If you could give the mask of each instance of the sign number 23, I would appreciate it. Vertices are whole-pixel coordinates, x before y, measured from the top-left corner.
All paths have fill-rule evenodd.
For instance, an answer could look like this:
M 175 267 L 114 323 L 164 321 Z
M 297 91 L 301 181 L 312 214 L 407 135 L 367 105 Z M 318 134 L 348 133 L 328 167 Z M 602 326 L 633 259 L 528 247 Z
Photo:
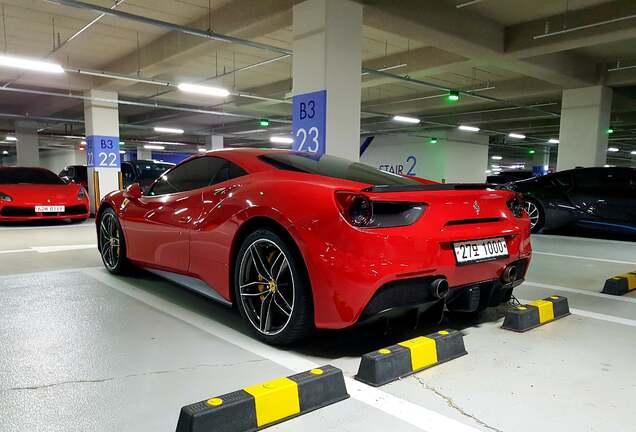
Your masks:
M 305 128 L 299 128 L 296 133 L 296 141 L 298 144 L 298 151 L 302 151 L 314 153 L 318 151 L 320 145 L 319 142 L 319 131 L 317 127 L 311 127 L 308 132 Z

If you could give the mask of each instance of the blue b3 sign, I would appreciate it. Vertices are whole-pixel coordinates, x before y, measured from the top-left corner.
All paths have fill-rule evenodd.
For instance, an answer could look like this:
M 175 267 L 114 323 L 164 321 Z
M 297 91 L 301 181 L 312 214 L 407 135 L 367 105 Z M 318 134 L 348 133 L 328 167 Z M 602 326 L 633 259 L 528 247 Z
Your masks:
M 87 167 L 108 168 L 115 168 L 119 169 L 121 165 L 119 143 L 119 137 L 111 136 L 88 136 L 86 139 L 87 144 L 86 148 L 87 154 Z
M 314 92 L 293 96 L 292 100 L 293 104 L 292 126 L 294 139 L 293 150 L 295 151 L 311 153 L 320 156 L 324 154 L 326 150 L 325 142 L 326 122 L 326 90 L 322 90 Z

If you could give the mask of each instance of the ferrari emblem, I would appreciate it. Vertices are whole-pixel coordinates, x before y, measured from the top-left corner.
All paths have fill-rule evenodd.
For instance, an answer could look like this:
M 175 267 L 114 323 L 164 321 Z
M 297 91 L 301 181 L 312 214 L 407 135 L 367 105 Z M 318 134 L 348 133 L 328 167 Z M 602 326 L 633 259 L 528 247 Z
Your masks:
M 478 216 L 480 213 L 480 207 L 477 201 L 474 201 L 473 206 L 473 208 Z

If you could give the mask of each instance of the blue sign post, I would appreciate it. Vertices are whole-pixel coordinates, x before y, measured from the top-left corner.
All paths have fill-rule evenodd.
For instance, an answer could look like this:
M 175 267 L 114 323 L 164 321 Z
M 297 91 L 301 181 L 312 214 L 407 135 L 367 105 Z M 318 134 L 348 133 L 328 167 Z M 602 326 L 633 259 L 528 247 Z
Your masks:
M 87 166 L 94 168 L 114 168 L 119 169 L 121 165 L 119 142 L 119 137 L 111 136 L 99 136 L 95 135 L 86 137 Z
M 325 153 L 326 149 L 325 132 L 326 134 L 326 112 L 327 94 L 326 90 L 323 90 L 314 92 L 293 96 L 292 101 L 293 105 L 292 124 L 293 136 L 294 140 L 293 147 L 293 151 L 305 152 L 320 157 Z

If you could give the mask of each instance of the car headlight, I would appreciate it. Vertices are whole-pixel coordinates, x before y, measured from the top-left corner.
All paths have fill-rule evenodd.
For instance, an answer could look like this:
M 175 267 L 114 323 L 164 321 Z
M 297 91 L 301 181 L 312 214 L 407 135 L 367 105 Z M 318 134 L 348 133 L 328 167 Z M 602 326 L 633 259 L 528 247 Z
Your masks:
M 428 206 L 424 203 L 404 202 L 373 201 L 366 196 L 355 192 L 341 191 L 336 191 L 336 200 L 340 211 L 344 218 L 353 226 L 363 228 L 384 228 L 406 226 L 413 224 L 419 219 Z
M 79 193 L 78 191 L 77 200 L 83 200 L 87 199 L 88 195 L 84 187 L 81 187 Z
M 506 204 L 515 217 L 520 218 L 524 216 L 525 210 L 525 202 L 524 198 L 522 194 L 517 193 L 514 198 L 509 200 Z
M 0 192 L 0 202 L 12 202 L 12 198 L 8 195 L 4 193 Z

